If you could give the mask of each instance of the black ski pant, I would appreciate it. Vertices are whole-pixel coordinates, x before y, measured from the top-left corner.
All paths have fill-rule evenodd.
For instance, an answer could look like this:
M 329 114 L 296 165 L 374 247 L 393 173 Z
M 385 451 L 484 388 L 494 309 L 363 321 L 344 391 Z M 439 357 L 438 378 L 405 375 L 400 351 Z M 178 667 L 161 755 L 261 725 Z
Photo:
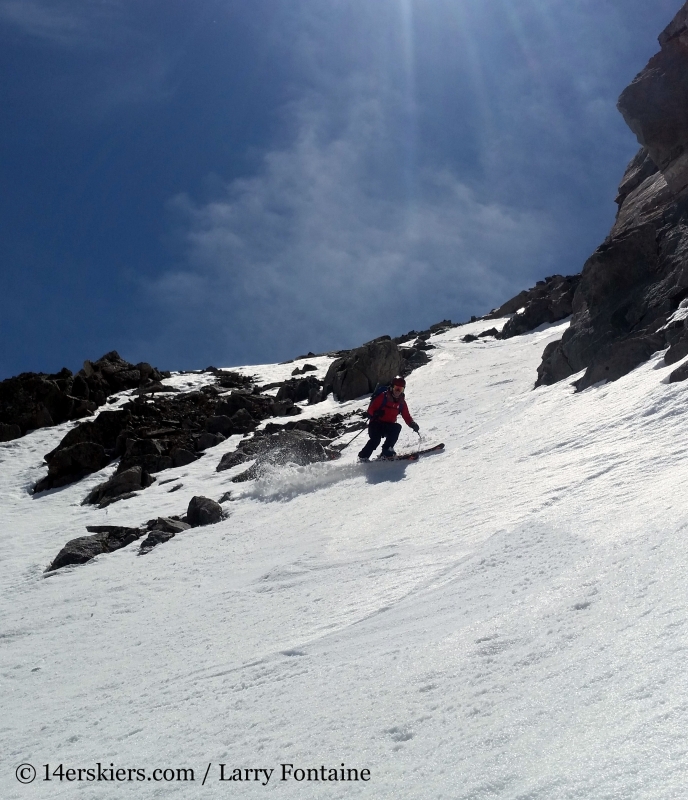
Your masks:
M 382 439 L 385 439 L 383 449 L 393 448 L 399 437 L 401 431 L 401 427 L 400 423 L 383 422 L 376 420 L 372 420 L 369 425 L 368 432 L 370 437 L 368 442 L 358 454 L 360 458 L 369 458 L 373 452 L 379 445 Z

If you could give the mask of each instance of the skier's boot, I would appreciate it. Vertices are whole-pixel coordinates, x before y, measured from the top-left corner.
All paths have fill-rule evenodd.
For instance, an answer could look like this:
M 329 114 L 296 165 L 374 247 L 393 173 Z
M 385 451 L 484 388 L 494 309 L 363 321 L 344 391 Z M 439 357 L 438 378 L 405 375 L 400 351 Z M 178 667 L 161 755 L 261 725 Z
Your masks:
M 383 460 L 393 460 L 396 454 L 393 448 L 387 448 L 383 447 L 381 451 L 381 456 L 379 457 Z

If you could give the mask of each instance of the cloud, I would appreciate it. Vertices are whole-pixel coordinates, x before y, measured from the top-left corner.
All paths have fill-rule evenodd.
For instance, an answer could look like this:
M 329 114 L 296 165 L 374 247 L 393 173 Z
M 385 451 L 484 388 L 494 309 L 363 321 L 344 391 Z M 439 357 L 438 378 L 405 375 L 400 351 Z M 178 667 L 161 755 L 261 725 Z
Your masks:
M 290 146 L 266 153 L 259 174 L 227 183 L 221 197 L 199 204 L 183 193 L 171 202 L 182 223 L 184 262 L 147 286 L 162 305 L 201 312 L 238 348 L 242 337 L 282 343 L 294 350 L 316 346 L 314 342 L 343 346 L 406 325 L 430 324 L 445 315 L 490 307 L 504 300 L 512 288 L 510 274 L 531 270 L 530 255 L 540 247 L 547 225 L 543 217 L 480 199 L 448 169 L 419 168 L 398 186 L 385 171 L 375 170 L 372 165 L 379 150 L 394 147 L 395 131 L 388 128 L 389 114 L 380 100 L 357 87 L 346 112 L 330 110 L 326 97 L 311 97 L 295 109 L 297 134 Z M 331 129 L 334 115 L 344 121 L 336 133 Z
M 0 0 L 0 24 L 20 30 L 33 46 L 33 51 L 42 54 L 57 48 L 77 60 L 81 68 L 78 77 L 69 82 L 54 79 L 61 70 L 46 70 L 41 82 L 42 89 L 49 85 L 49 94 L 60 97 L 57 105 L 65 115 L 84 114 L 99 117 L 128 105 L 138 105 L 168 100 L 173 93 L 169 85 L 172 58 L 150 32 L 143 27 L 135 10 L 118 0 L 86 1 L 77 3 L 60 0 Z
M 90 45 L 95 46 L 102 43 L 104 35 L 108 28 L 99 24 L 108 17 L 113 4 L 95 4 L 89 1 L 79 5 L 76 11 L 74 3 L 59 2 L 39 2 L 35 0 L 1 0 L 0 5 L 0 21 L 13 25 L 29 36 L 66 47 Z

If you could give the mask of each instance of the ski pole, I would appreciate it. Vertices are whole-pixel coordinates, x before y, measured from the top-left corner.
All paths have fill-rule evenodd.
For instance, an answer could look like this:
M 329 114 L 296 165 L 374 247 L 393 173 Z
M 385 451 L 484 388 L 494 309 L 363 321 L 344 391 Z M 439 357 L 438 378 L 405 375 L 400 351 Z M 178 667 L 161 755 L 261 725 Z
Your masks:
M 346 444 L 342 445 L 340 449 L 344 449 L 350 445 L 363 431 L 367 429 L 367 425 L 363 428 L 350 440 Z

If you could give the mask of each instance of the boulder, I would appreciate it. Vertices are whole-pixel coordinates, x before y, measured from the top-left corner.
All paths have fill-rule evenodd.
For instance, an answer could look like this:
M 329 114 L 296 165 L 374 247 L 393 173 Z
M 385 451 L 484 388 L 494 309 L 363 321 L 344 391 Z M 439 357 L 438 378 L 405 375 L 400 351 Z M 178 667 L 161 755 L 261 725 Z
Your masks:
M 231 418 L 231 424 L 232 430 L 236 433 L 246 433 L 256 429 L 257 423 L 246 409 L 240 408 Z
M 131 416 L 129 412 L 124 410 L 112 411 L 108 410 L 101 412 L 95 420 L 83 422 L 69 431 L 62 439 L 56 448 L 45 456 L 45 460 L 49 463 L 51 458 L 59 451 L 80 443 L 97 443 L 107 450 L 114 450 L 119 435 L 130 422 Z
M 149 532 L 147 537 L 142 543 L 139 550 L 139 555 L 145 555 L 158 545 L 167 542 L 177 534 L 191 529 L 191 525 L 177 518 L 159 517 L 151 521 L 146 525 Z
M 89 504 L 98 505 L 103 508 L 115 501 L 132 497 L 138 491 L 152 484 L 155 480 L 143 470 L 141 466 L 134 466 L 122 472 L 114 474 L 109 480 L 93 488 L 82 502 L 82 505 Z
M 160 544 L 168 541 L 175 536 L 174 532 L 159 530 L 153 530 L 148 535 L 139 548 L 139 555 L 145 555 L 151 551 L 155 547 Z
M 404 364 L 402 370 L 403 374 L 409 374 L 412 370 L 429 363 L 430 358 L 424 350 L 408 348 L 401 348 L 400 351 L 404 360 Z
M 81 478 L 88 474 L 98 471 L 107 465 L 111 460 L 102 445 L 92 442 L 82 442 L 65 448 L 54 451 L 46 457 L 48 464 L 48 475 L 36 484 L 33 492 L 39 492 L 51 488 L 58 488 Z
M 226 415 L 216 415 L 208 419 L 206 423 L 206 429 L 209 433 L 216 434 L 222 434 L 225 438 L 232 435 L 232 425 L 230 417 Z
M 675 370 L 670 373 L 668 381 L 669 383 L 682 382 L 688 378 L 688 363 L 684 363 Z
M 667 366 L 674 364 L 688 356 L 688 335 L 684 338 L 682 338 L 675 343 L 671 345 L 665 354 L 664 361 Z
M 176 533 L 180 533 L 191 529 L 192 526 L 188 523 L 180 519 L 167 517 L 159 517 L 147 526 L 149 530 Z
M 209 498 L 201 496 L 194 496 L 189 503 L 186 516 L 191 527 L 196 527 L 208 525 L 216 523 L 222 520 L 223 516 L 223 510 L 221 505 Z
M 174 466 L 172 457 L 166 455 L 169 443 L 165 441 L 161 441 L 154 439 L 127 439 L 125 452 L 120 461 L 117 472 L 121 473 L 138 466 L 148 473 L 156 473 Z
M 255 457 L 246 453 L 243 449 L 237 449 L 236 451 L 225 453 L 222 457 L 215 471 L 224 471 L 230 469 Z
M 276 402 L 288 400 L 294 403 L 306 401 L 310 402 L 320 394 L 322 384 L 313 376 L 309 376 L 301 379 L 292 379 L 284 382 L 280 387 L 276 396 Z
M 105 525 L 103 526 L 87 526 L 87 530 L 94 535 L 84 536 L 68 541 L 45 572 L 50 572 L 72 564 L 84 564 L 100 554 L 112 552 L 126 546 L 141 537 L 145 531 L 138 528 Z
M 272 405 L 272 411 L 271 416 L 293 416 L 298 415 L 302 412 L 299 407 L 295 406 L 294 402 L 290 399 L 285 399 L 287 400 L 274 401 Z
M 195 440 L 196 450 L 202 452 L 219 444 L 226 439 L 222 434 L 218 433 L 217 434 L 205 432 L 199 435 Z
M 171 451 L 171 456 L 174 467 L 182 467 L 194 462 L 199 458 L 197 454 L 183 448 L 177 448 Z
M 389 383 L 394 376 L 401 373 L 403 365 L 402 356 L 397 345 L 387 336 L 375 340 L 351 351 L 347 356 L 335 360 L 330 366 L 323 382 L 323 398 L 331 391 L 338 400 L 350 400 L 372 392 L 377 385 Z

